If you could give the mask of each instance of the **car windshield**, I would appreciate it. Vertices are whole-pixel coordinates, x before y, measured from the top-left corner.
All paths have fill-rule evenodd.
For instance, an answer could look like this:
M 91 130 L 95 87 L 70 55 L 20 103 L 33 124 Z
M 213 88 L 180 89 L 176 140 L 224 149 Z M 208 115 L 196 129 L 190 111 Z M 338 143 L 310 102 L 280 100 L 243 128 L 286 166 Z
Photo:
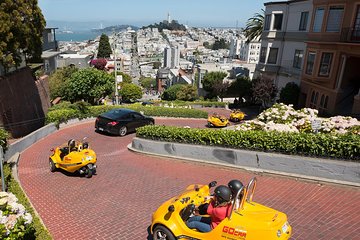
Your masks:
M 116 110 L 112 110 L 103 114 L 102 115 L 102 116 L 107 118 L 112 119 L 125 118 L 123 117 L 129 113 L 129 111 L 128 110 L 118 109 L 114 109 Z

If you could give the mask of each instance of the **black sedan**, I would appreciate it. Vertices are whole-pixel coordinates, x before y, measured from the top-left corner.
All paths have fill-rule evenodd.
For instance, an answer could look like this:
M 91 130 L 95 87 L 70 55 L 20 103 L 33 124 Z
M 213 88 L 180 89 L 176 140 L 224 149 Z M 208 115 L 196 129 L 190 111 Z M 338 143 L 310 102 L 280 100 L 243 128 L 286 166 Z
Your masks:
M 129 132 L 134 132 L 136 128 L 146 125 L 151 125 L 155 123 L 154 119 L 150 117 L 142 115 L 142 114 L 132 110 L 128 109 L 121 108 L 117 109 L 111 110 L 102 114 L 98 116 L 95 123 L 95 127 L 96 131 L 105 132 L 116 135 L 125 136 Z

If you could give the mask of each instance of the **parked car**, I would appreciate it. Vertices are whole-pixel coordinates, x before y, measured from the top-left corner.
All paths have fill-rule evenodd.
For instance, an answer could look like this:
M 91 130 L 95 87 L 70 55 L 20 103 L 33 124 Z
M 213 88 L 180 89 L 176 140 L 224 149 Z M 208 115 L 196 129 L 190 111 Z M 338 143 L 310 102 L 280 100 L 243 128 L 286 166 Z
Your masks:
M 123 136 L 130 132 L 134 132 L 136 128 L 147 125 L 151 125 L 155 123 L 155 120 L 151 117 L 145 116 L 142 114 L 133 110 L 121 108 L 119 109 L 114 109 L 104 113 L 98 116 L 95 122 L 95 127 L 96 131 L 109 133 L 111 134 Z

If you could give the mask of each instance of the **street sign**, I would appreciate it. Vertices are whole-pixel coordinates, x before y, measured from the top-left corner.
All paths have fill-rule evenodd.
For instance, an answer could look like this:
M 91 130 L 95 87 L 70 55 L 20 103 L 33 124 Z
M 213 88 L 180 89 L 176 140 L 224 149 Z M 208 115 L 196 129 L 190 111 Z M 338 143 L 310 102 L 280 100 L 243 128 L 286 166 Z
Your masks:
M 311 122 L 311 126 L 314 132 L 315 130 L 316 134 L 321 127 L 321 121 L 319 120 L 312 120 Z
M 122 75 L 118 75 L 116 76 L 117 82 L 117 83 L 121 83 L 123 80 L 123 76 Z

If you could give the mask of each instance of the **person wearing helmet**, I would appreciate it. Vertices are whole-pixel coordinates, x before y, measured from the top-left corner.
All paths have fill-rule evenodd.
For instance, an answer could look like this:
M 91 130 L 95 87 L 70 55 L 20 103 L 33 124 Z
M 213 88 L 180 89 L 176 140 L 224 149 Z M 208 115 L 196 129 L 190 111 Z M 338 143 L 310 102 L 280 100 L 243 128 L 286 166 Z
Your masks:
M 69 152 L 73 151 L 77 151 L 76 147 L 76 143 L 74 139 L 70 139 L 68 142 Z
M 230 189 L 232 193 L 233 198 L 235 198 L 237 193 L 238 193 L 238 192 L 243 186 L 242 182 L 238 180 L 234 179 L 230 181 L 229 180 L 228 186 Z M 240 205 L 240 201 L 242 197 L 242 193 L 240 196 L 239 194 L 239 198 L 235 200 L 235 209 L 238 209 Z
M 227 217 L 231 210 L 231 206 L 230 202 L 231 198 L 231 191 L 229 187 L 224 185 L 219 185 L 221 186 L 216 187 L 214 191 L 214 198 L 210 200 L 209 206 L 207 208 L 207 213 L 211 217 L 195 216 L 191 217 L 185 224 L 191 229 L 196 229 L 200 232 L 208 232 L 215 228 L 221 221 Z

